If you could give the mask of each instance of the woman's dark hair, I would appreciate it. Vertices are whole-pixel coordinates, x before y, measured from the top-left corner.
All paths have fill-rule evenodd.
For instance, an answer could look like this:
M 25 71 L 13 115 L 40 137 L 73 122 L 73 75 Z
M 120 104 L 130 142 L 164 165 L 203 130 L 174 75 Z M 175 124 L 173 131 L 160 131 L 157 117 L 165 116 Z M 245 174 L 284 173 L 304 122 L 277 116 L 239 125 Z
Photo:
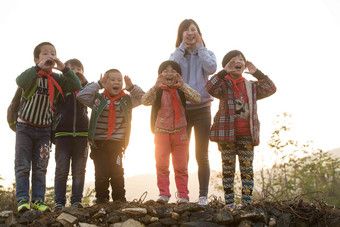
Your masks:
M 179 26 L 177 36 L 176 44 L 176 48 L 179 47 L 183 40 L 183 32 L 187 29 L 188 29 L 191 24 L 193 24 L 195 25 L 200 36 L 202 37 L 202 35 L 202 34 L 198 25 L 193 19 L 184 19 Z M 205 42 L 204 42 L 203 38 L 202 38 L 203 46 L 205 46 Z
M 162 62 L 159 67 L 158 71 L 158 75 L 159 75 L 170 65 L 174 70 L 181 75 L 182 75 L 181 67 L 180 66 L 177 62 L 169 60 Z
M 224 68 L 228 63 L 231 59 L 237 56 L 241 55 L 245 62 L 246 60 L 246 59 L 242 52 L 238 50 L 231 50 L 233 51 L 229 51 L 224 57 L 222 61 L 222 67 Z
M 41 52 L 41 47 L 46 46 L 44 45 L 49 45 L 53 47 L 56 53 L 56 47 L 55 49 L 54 45 L 49 42 L 43 42 L 39 44 L 35 47 L 34 51 L 33 55 L 34 53 L 34 58 L 37 58 L 38 59 Z

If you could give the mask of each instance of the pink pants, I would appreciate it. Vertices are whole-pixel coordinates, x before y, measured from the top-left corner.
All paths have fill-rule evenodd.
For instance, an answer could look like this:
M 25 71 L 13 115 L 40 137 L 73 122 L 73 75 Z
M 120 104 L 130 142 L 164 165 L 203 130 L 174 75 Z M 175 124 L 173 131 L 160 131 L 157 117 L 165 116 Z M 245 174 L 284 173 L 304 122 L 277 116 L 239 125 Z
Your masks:
M 173 134 L 157 132 L 154 139 L 155 143 L 155 152 L 157 175 L 157 185 L 159 189 L 160 195 L 171 196 L 169 189 L 170 182 L 169 179 L 169 173 L 170 175 L 169 167 L 170 153 L 172 153 L 172 162 L 174 169 L 176 186 L 179 194 L 179 198 L 185 198 L 189 200 L 188 181 L 188 176 L 187 161 L 189 149 L 189 141 L 188 141 L 186 129 L 184 128 L 183 130 L 177 133 Z

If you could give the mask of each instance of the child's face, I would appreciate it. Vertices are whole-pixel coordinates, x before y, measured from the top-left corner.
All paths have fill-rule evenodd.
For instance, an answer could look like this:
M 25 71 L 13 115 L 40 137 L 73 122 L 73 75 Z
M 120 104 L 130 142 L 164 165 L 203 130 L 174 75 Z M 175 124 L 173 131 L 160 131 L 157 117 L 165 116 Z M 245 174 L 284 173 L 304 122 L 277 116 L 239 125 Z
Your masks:
M 66 66 L 72 69 L 72 71 L 76 74 L 79 79 L 81 83 L 82 84 L 86 82 L 86 80 L 84 76 L 84 72 L 82 68 L 79 66 L 78 66 L 71 64 L 67 64 Z
M 54 66 L 54 62 L 53 60 L 56 56 L 56 51 L 54 47 L 50 45 L 45 45 L 41 47 L 40 50 L 39 58 L 34 58 L 34 62 L 37 64 L 42 60 L 46 58 L 48 58 L 52 61 L 47 61 L 46 64 L 50 64 L 52 68 Z
M 234 57 L 233 57 L 228 64 L 229 64 L 230 68 L 233 71 L 229 74 L 231 74 L 231 76 L 237 77 L 242 76 L 242 74 L 245 69 L 245 61 L 241 55 L 239 55 Z
M 168 65 L 165 70 L 163 70 L 161 74 L 162 76 L 162 81 L 165 85 L 169 87 L 173 87 L 177 82 L 177 76 L 179 76 L 179 75 L 175 69 L 173 69 L 171 65 Z
M 121 74 L 122 73 L 116 72 L 110 72 L 112 73 L 108 73 L 106 80 L 106 86 L 105 88 L 110 95 L 112 97 L 118 95 L 121 91 L 123 87 L 123 78 Z
M 195 32 L 198 32 L 196 27 L 193 23 L 187 28 L 189 29 L 184 30 L 183 35 L 182 33 L 182 37 L 184 44 L 186 44 L 187 46 L 191 46 L 196 44 Z

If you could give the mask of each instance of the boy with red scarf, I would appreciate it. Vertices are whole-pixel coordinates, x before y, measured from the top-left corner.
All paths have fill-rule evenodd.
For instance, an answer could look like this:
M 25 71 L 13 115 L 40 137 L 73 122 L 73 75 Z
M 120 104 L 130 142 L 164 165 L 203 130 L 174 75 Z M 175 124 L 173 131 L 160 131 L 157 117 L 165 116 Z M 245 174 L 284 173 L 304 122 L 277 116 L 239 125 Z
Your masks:
M 95 168 L 95 179 L 96 201 L 97 204 L 105 203 L 109 201 L 109 192 L 108 188 L 110 183 L 112 190 L 112 200 L 126 201 L 125 195 L 124 176 L 124 170 L 122 166 L 122 156 L 129 142 L 131 126 L 132 108 L 136 107 L 141 104 L 141 98 L 145 92 L 137 85 L 133 85 L 130 78 L 126 75 L 124 78 L 126 88 L 123 90 L 123 77 L 119 70 L 115 69 L 110 69 L 102 76 L 101 74 L 99 81 L 90 84 L 83 88 L 77 95 L 77 99 L 82 103 L 92 109 L 89 129 L 88 134 L 88 138 L 91 145 L 91 152 L 90 157 L 93 159 Z M 105 88 L 103 93 L 98 93 L 101 88 Z M 126 94 L 124 90 L 128 90 L 130 94 Z
M 257 113 L 257 100 L 265 98 L 275 93 L 276 88 L 273 82 L 249 61 L 248 62 L 242 53 L 236 49 L 226 54 L 223 59 L 222 64 L 224 69 L 215 75 L 207 82 L 206 87 L 209 93 L 220 100 L 219 109 L 214 118 L 214 122 L 210 131 L 210 140 L 218 143 L 218 147 L 221 152 L 222 162 L 222 179 L 225 196 L 225 203 L 230 208 L 235 208 L 234 199 L 234 179 L 236 154 L 239 158 L 242 185 L 242 206 L 252 204 L 252 193 L 254 185 L 253 176 L 253 166 L 254 146 L 259 145 L 259 129 L 260 125 Z M 248 81 L 241 75 L 247 67 L 248 73 L 255 77 L 258 81 Z
M 188 84 L 184 83 L 181 77 L 181 68 L 179 64 L 174 61 L 169 60 L 164 62 L 159 66 L 157 82 L 142 98 L 143 105 L 152 105 L 151 122 L 151 129 L 155 136 L 155 153 L 157 173 L 157 185 L 159 189 L 159 195 L 158 202 L 167 203 L 171 195 L 169 189 L 169 166 L 170 152 L 172 155 L 172 160 L 174 169 L 176 186 L 178 191 L 179 197 L 176 203 L 188 203 L 189 201 L 187 160 L 189 148 L 189 142 L 186 129 L 187 123 L 185 115 L 185 105 L 187 100 L 193 103 L 200 103 L 200 94 L 196 91 L 190 88 Z
M 56 56 L 56 49 L 50 42 L 43 42 L 34 48 L 34 61 L 36 65 L 28 69 L 16 78 L 17 85 L 23 89 L 23 94 L 17 120 L 16 131 L 15 164 L 16 194 L 16 198 L 18 202 L 18 211 L 22 212 L 31 208 L 29 192 L 30 185 L 29 181 L 31 167 L 32 169 L 32 208 L 41 211 L 50 211 L 50 208 L 44 204 L 44 200 L 46 184 L 46 172 L 49 159 L 51 128 L 53 109 L 53 103 L 58 91 L 62 95 L 66 93 L 75 91 L 81 89 L 81 84 L 78 78 L 70 68 L 65 66 Z M 62 72 L 62 74 L 53 73 L 51 69 L 56 69 Z

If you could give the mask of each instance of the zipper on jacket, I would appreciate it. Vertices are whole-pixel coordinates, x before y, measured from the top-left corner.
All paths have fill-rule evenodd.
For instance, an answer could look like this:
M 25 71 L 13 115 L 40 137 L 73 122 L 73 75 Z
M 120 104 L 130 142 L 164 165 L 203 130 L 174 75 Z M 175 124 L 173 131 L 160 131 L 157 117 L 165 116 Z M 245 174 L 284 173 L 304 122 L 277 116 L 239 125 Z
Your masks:
M 74 108 L 73 123 L 73 137 L 76 137 L 76 123 L 77 107 L 77 102 L 76 97 L 74 91 L 73 93 Z

